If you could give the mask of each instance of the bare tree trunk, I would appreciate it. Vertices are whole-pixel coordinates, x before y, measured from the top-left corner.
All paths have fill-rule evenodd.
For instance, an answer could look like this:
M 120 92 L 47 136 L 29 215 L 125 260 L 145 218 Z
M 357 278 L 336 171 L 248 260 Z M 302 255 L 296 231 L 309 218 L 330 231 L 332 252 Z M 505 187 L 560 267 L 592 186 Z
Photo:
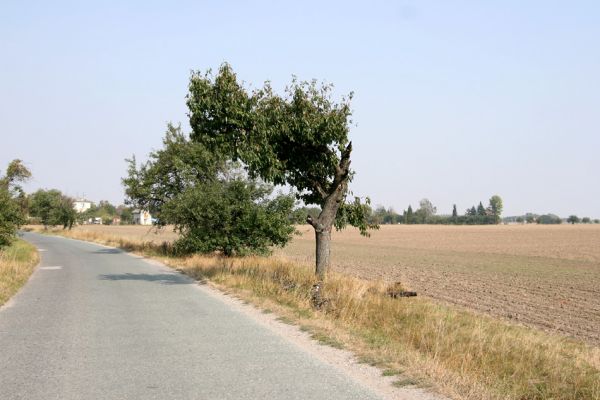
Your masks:
M 336 172 L 334 180 L 326 190 L 318 183 L 316 188 L 323 198 L 322 210 L 319 216 L 315 219 L 309 215 L 306 220 L 315 229 L 316 247 L 316 268 L 315 272 L 320 282 L 323 281 L 329 268 L 330 256 L 331 231 L 339 208 L 344 201 L 348 186 L 350 160 L 350 156 L 352 149 L 352 143 L 349 142 L 342 154 L 339 165 L 336 168 Z
M 315 272 L 319 279 L 319 280 L 323 280 L 326 274 L 329 267 L 330 253 L 331 231 L 324 230 L 320 231 L 315 230 L 316 244 L 316 270 Z
M 329 268 L 330 258 L 330 251 L 331 233 L 336 215 L 343 199 L 340 193 L 345 193 L 344 185 L 340 189 L 328 197 L 318 218 L 314 219 L 310 216 L 306 219 L 313 227 L 315 231 L 316 245 L 316 266 L 315 273 L 320 281 L 323 281 Z

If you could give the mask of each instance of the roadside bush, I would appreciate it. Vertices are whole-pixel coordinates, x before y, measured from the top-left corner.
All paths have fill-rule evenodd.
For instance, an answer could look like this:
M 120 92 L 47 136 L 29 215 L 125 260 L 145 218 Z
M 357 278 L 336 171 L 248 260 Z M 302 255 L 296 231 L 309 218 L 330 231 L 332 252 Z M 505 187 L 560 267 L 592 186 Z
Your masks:
M 226 255 L 269 254 L 271 246 L 282 246 L 286 244 L 294 230 L 289 219 L 294 203 L 293 197 L 280 195 L 270 200 L 272 188 L 264 184 L 238 178 L 230 181 L 217 181 L 196 186 L 187 190 L 164 206 L 162 212 L 163 218 L 175 225 L 183 237 L 175 243 L 175 250 L 179 253 L 189 253 L 198 252 L 207 253 L 218 251 Z
M 25 219 L 22 211 L 18 204 L 13 198 L 8 190 L 0 187 L 0 248 L 4 247 L 11 243 L 15 236 L 18 228 L 25 222 Z
M 0 248 L 4 247 L 11 243 L 14 238 L 19 227 L 26 222 L 25 217 L 26 198 L 23 191 L 18 183 L 26 181 L 31 175 L 30 171 L 22 164 L 21 160 L 15 159 L 8 165 L 5 176 L 0 177 Z

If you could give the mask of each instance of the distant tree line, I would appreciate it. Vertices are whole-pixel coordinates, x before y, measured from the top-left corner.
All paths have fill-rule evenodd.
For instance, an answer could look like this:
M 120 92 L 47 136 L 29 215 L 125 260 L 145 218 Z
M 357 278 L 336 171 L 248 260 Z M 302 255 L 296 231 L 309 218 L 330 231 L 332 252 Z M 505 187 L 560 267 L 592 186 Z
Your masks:
M 592 219 L 588 217 L 579 218 L 578 216 L 574 215 L 570 215 L 568 218 L 564 219 L 554 214 L 546 214 L 540 215 L 532 213 L 528 213 L 522 216 L 510 217 L 504 218 L 504 222 L 528 223 L 529 224 L 535 223 L 540 224 L 561 224 L 565 222 L 573 224 L 581 223 L 585 224 L 589 224 L 593 223 L 596 224 L 600 223 L 599 219 Z
M 467 209 L 463 215 L 459 215 L 455 204 L 451 215 L 437 215 L 437 209 L 429 199 L 422 199 L 419 203 L 419 207 L 415 211 L 410 204 L 401 214 L 396 212 L 392 208 L 378 207 L 370 213 L 370 222 L 376 224 L 435 224 L 458 225 L 473 225 L 498 224 L 501 220 L 501 216 L 503 208 L 502 200 L 499 196 L 495 195 L 489 199 L 488 207 L 484 207 L 482 202 Z
M 65 229 L 70 229 L 76 224 L 82 224 L 99 221 L 105 225 L 112 225 L 116 220 L 120 224 L 133 224 L 133 219 L 132 208 L 123 205 L 117 206 L 112 205 L 109 201 L 101 200 L 98 205 L 92 203 L 90 208 L 82 212 L 77 212 L 74 207 L 75 200 L 56 189 L 40 189 L 24 198 L 23 207 L 29 217 L 28 223 L 33 224 L 40 224 L 46 227 L 53 226 L 61 226 Z

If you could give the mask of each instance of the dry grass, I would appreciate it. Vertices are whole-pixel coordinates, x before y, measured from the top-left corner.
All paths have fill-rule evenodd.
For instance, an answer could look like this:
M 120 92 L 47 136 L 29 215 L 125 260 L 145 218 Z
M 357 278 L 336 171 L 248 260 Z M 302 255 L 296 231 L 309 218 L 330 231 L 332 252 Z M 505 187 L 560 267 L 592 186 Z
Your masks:
M 39 257 L 36 249 L 33 245 L 21 240 L 16 240 L 9 246 L 0 251 L 0 306 L 4 304 L 9 298 L 17 292 L 19 288 L 25 284 L 39 260 Z
M 582 399 L 600 399 L 600 350 L 584 343 L 478 314 L 423 298 L 393 299 L 385 294 L 388 284 L 382 281 L 367 280 L 332 272 L 325 285 L 325 296 L 330 300 L 324 310 L 315 312 L 310 303 L 310 290 L 314 281 L 312 269 L 278 257 L 266 258 L 253 257 L 230 259 L 202 256 L 183 258 L 161 257 L 162 261 L 199 280 L 207 280 L 225 290 L 234 291 L 237 295 L 298 324 L 322 342 L 345 347 L 355 352 L 365 361 L 384 368 L 388 374 L 401 373 L 398 385 L 416 384 L 430 386 L 456 399 Z M 97 232 L 72 231 L 62 234 L 142 252 L 156 256 L 169 246 L 131 241 Z

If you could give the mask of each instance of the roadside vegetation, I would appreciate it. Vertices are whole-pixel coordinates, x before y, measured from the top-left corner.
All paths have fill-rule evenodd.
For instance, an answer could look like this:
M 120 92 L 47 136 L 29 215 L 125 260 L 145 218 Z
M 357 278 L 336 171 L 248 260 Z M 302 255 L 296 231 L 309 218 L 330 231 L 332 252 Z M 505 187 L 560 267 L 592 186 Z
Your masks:
M 11 244 L 0 249 L 0 307 L 25 284 L 39 261 L 39 257 L 36 248 L 32 245 L 20 239 L 11 240 Z
M 376 281 L 359 279 L 331 271 L 322 289 L 321 305 L 315 309 L 313 296 L 314 274 L 309 266 L 274 257 L 225 257 L 217 255 L 202 255 L 174 256 L 172 244 L 135 241 L 99 232 L 58 230 L 50 232 L 69 237 L 97 242 L 158 259 L 170 266 L 202 282 L 209 283 L 267 310 L 274 312 L 312 334 L 320 342 L 352 351 L 364 362 L 380 367 L 386 375 L 398 375 L 398 385 L 417 385 L 435 390 L 455 399 L 509 399 L 513 400 L 586 399 L 600 399 L 600 348 L 561 336 L 522 326 L 423 298 L 392 298 L 389 293 L 403 288 Z
M 17 231 L 26 221 L 26 196 L 20 185 L 31 177 L 31 173 L 23 164 L 21 160 L 15 159 L 8 166 L 4 175 L 0 177 L 0 306 L 4 304 L 28 279 L 39 259 L 37 251 L 34 246 L 17 238 Z
M 26 196 L 20 185 L 31 177 L 31 173 L 23 164 L 21 160 L 16 159 L 9 163 L 5 174 L 0 176 L 0 250 L 4 247 L 10 245 L 15 238 L 18 228 L 26 222 Z

